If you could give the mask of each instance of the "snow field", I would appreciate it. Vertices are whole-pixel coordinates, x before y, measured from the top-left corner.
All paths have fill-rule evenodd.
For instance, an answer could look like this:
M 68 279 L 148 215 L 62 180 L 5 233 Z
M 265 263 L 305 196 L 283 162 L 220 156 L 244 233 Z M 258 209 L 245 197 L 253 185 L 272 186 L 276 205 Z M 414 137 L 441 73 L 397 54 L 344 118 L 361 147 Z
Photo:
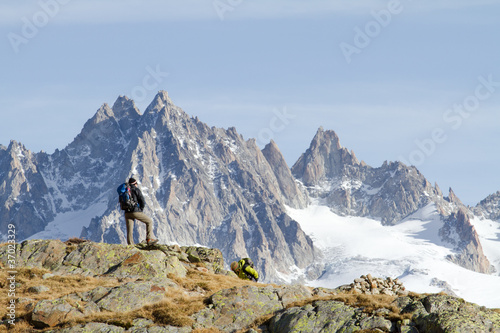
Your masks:
M 310 286 L 318 287 L 335 288 L 341 285 L 352 283 L 354 279 L 367 274 L 380 278 L 390 277 L 402 280 L 407 290 L 422 293 L 439 293 L 443 288 L 431 285 L 431 281 L 445 282 L 454 293 L 467 301 L 491 308 L 500 308 L 500 276 L 483 274 L 465 269 L 446 260 L 446 256 L 454 252 L 439 239 L 438 232 L 442 225 L 433 204 L 427 206 L 395 226 L 383 226 L 379 221 L 361 217 L 343 217 L 335 214 L 327 207 L 312 203 L 308 208 L 300 210 L 287 207 L 288 214 L 300 224 L 305 233 L 311 237 L 316 245 L 324 254 L 325 273 L 316 280 L 307 282 Z M 474 224 L 483 244 L 483 250 L 491 262 L 500 267 L 500 222 L 475 219 Z

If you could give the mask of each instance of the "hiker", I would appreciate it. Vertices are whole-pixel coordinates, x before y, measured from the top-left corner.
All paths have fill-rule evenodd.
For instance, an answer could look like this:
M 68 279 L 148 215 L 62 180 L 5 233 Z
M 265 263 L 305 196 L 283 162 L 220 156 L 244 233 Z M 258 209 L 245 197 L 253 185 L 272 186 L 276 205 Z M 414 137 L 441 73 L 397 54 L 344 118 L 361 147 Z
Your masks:
M 130 246 L 134 244 L 133 235 L 134 220 L 138 220 L 146 224 L 146 241 L 147 245 L 155 244 L 159 240 L 154 239 L 153 232 L 153 221 L 148 216 L 143 213 L 143 210 L 145 206 L 145 201 L 143 195 L 141 191 L 137 186 L 137 181 L 133 178 L 129 178 L 128 184 L 130 188 L 131 196 L 136 203 L 132 209 L 128 208 L 125 212 L 125 216 L 127 233 L 127 242 Z
M 252 280 L 256 282 L 258 282 L 259 276 L 258 277 L 258 272 L 254 269 L 252 260 L 248 258 L 243 258 L 237 262 L 236 261 L 232 262 L 230 266 L 232 271 L 241 279 L 248 280 Z

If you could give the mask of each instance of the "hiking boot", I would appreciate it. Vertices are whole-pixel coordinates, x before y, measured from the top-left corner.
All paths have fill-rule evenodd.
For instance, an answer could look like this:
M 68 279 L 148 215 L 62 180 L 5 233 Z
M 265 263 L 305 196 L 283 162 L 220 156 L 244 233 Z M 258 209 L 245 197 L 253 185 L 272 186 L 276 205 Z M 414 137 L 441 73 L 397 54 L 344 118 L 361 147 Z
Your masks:
M 147 246 L 148 245 L 152 245 L 158 243 L 158 240 L 156 239 L 146 239 Z

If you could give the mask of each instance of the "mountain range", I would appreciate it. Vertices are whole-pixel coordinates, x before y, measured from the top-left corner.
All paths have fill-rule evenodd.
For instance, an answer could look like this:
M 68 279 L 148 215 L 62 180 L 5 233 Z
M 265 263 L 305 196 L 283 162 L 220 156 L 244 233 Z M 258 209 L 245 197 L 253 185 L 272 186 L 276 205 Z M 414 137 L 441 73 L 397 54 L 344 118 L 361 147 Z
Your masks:
M 189 115 L 173 103 L 166 92 L 160 91 L 143 113 L 126 96 L 120 96 L 112 106 L 102 105 L 69 145 L 50 154 L 44 152 L 34 153 L 18 142 L 11 141 L 8 147 L 0 145 L 0 238 L 6 241 L 8 224 L 16 225 L 17 239 L 82 237 L 97 242 L 126 243 L 124 218 L 117 201 L 116 188 L 130 177 L 136 178 L 147 202 L 145 213 L 153 219 L 155 236 L 164 244 L 199 245 L 220 249 L 227 263 L 241 257 L 252 257 L 264 281 L 283 281 L 292 269 L 301 270 L 304 279 L 314 280 L 325 274 L 327 258 L 289 211 L 305 209 L 313 204 L 324 206 L 340 217 L 367 217 L 386 226 L 395 226 L 430 205 L 434 206 L 440 223 L 435 235 L 451 252 L 447 260 L 472 271 L 496 275 L 500 263 L 487 257 L 479 234 L 471 221 L 477 218 L 495 221 L 500 220 L 500 192 L 490 195 L 474 207 L 465 206 L 450 188 L 446 196 L 438 186 L 430 184 L 416 167 L 397 162 L 385 162 L 381 167 L 372 167 L 357 158 L 353 152 L 341 146 L 335 131 L 319 128 L 309 147 L 290 169 L 276 144 L 273 140 L 261 150 L 254 139 L 245 140 L 234 128 L 225 129 L 212 127 Z M 145 239 L 145 230 L 140 222 L 136 227 L 134 237 L 137 243 Z

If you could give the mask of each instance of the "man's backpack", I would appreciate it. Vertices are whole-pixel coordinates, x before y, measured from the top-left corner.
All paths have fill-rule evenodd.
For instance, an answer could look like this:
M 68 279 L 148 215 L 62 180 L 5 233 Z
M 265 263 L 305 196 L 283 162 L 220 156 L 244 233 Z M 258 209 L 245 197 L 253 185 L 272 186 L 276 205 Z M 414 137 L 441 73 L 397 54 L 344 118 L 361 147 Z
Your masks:
M 132 195 L 130 187 L 125 183 L 122 183 L 117 189 L 121 209 L 128 212 L 132 212 L 134 209 L 138 204 L 134 199 Z

